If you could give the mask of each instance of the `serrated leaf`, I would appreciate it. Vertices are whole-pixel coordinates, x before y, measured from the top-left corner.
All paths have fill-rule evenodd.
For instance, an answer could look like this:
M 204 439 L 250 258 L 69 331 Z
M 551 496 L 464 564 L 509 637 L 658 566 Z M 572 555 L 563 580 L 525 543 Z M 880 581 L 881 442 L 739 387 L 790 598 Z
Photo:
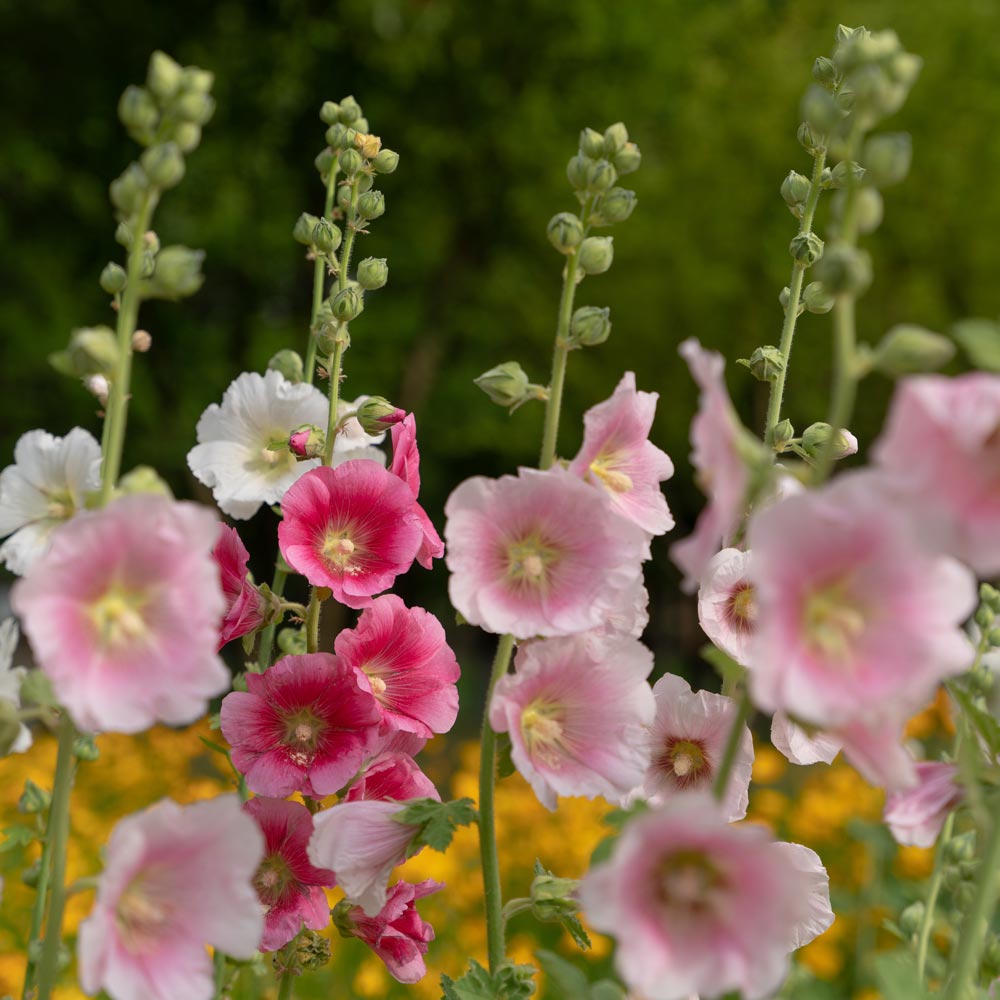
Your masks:
M 976 367 L 987 371 L 1000 372 L 1000 325 L 990 320 L 977 318 L 972 318 L 959 321 L 952 328 L 952 333 L 972 362 Z
M 537 970 L 532 966 L 504 962 L 493 976 L 475 960 L 470 960 L 470 968 L 457 982 L 446 975 L 442 975 L 441 982 L 443 993 L 443 1000 L 526 1000 L 535 994 L 534 976 Z
M 37 838 L 37 831 L 27 826 L 19 825 L 13 825 L 4 828 L 2 831 L 5 839 L 0 844 L 0 852 L 4 852 L 10 850 L 20 847 L 26 846 L 31 843 Z
M 582 924 L 578 917 L 572 914 L 565 914 L 560 917 L 559 922 L 570 935 L 578 947 L 582 950 L 589 950 L 592 945 L 591 941 Z
M 962 687 L 958 683 L 947 686 L 949 691 L 958 703 L 966 717 L 986 743 L 993 755 L 1000 753 L 1000 724 L 989 712 L 975 704 L 972 696 Z
M 419 828 L 410 844 L 410 851 L 414 852 L 424 845 L 441 852 L 446 850 L 450 844 L 456 829 L 478 821 L 478 814 L 471 799 L 465 798 L 442 803 L 427 797 L 410 801 L 394 818 L 398 822 Z
M 537 959 L 546 975 L 557 989 L 557 996 L 564 997 L 584 998 L 588 995 L 589 985 L 587 977 L 577 966 L 555 953 L 545 949 L 538 949 L 535 953 Z
M 534 966 L 525 964 L 516 964 L 508 961 L 501 965 L 494 979 L 497 991 L 496 996 L 498 1000 L 526 1000 L 534 995 L 536 990 L 535 975 L 537 970 Z

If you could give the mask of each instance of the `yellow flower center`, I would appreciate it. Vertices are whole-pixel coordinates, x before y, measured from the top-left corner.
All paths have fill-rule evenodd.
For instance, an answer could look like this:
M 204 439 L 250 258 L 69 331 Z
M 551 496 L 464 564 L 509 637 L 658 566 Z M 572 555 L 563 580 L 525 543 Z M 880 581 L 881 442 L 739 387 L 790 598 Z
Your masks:
M 721 874 L 707 857 L 695 850 L 681 850 L 665 858 L 659 868 L 659 894 L 662 902 L 671 907 L 694 912 L 703 912 L 714 907 L 723 880 Z
M 381 677 L 370 675 L 368 677 L 371 688 L 374 695 L 377 698 L 384 694 L 387 688 L 386 682 Z
M 614 455 L 601 453 L 590 463 L 589 472 L 596 476 L 609 490 L 615 493 L 627 493 L 633 489 L 633 481 L 630 476 L 614 467 Z
M 851 597 L 846 581 L 840 581 L 818 590 L 807 598 L 803 614 L 805 631 L 810 644 L 814 649 L 830 659 L 846 663 L 850 660 L 857 641 L 864 632 L 867 624 L 864 612 L 858 601 Z
M 95 628 L 99 643 L 106 649 L 114 649 L 143 639 L 149 632 L 141 613 L 145 600 L 142 595 L 128 592 L 116 585 L 102 595 L 90 608 L 90 616 Z
M 357 547 L 352 539 L 346 536 L 346 531 L 330 529 L 325 536 L 321 552 L 324 559 L 332 566 L 341 571 L 348 570 L 353 560 Z
M 506 559 L 508 577 L 514 581 L 538 587 L 544 586 L 548 582 L 549 568 L 558 558 L 558 550 L 537 536 L 530 536 L 507 546 Z
M 46 512 L 46 517 L 53 520 L 66 520 L 74 514 L 76 509 L 72 496 L 67 491 L 47 493 L 48 502 Z
M 685 788 L 709 776 L 709 764 L 702 745 L 694 741 L 669 739 L 656 756 L 656 767 L 673 779 L 673 783 L 676 787 Z
M 141 877 L 132 882 L 120 896 L 115 912 L 116 920 L 122 939 L 127 949 L 133 953 L 143 951 L 157 944 L 163 930 L 169 922 L 172 910 L 163 900 L 157 900 Z
M 526 707 L 521 716 L 521 731 L 529 757 L 538 759 L 557 770 L 567 750 L 561 718 L 561 710 L 559 706 L 541 699 L 537 699 Z
M 748 583 L 742 583 L 729 596 L 725 608 L 730 623 L 740 631 L 749 632 L 753 630 L 757 617 L 757 608 L 754 586 Z

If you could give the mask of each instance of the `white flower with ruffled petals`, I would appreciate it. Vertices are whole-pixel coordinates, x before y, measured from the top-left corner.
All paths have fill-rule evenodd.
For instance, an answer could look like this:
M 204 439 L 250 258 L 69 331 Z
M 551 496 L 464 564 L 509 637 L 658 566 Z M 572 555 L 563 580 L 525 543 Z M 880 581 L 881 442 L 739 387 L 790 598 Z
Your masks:
M 20 688 L 26 671 L 24 667 L 12 667 L 13 657 L 18 644 L 19 632 L 15 619 L 9 618 L 0 623 L 0 700 L 9 701 L 15 708 L 20 709 Z M 9 752 L 22 753 L 29 749 L 33 742 L 31 733 L 27 726 L 22 723 L 17 736 L 10 748 Z

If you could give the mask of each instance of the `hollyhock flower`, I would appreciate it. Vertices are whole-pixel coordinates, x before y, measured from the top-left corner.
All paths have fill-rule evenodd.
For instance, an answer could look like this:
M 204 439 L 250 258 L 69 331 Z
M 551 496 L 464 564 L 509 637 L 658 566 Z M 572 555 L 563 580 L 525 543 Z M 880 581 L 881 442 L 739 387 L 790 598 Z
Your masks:
M 692 461 L 700 483 L 710 500 L 698 518 L 694 533 L 671 547 L 671 558 L 685 574 L 685 590 L 695 590 L 712 557 L 731 540 L 745 511 L 750 476 L 742 451 L 742 440 L 748 436 L 735 413 L 723 378 L 724 360 L 720 354 L 704 350 L 695 339 L 687 339 L 678 347 L 701 391 L 699 410 L 691 424 Z
M 446 641 L 444 629 L 433 615 L 420 608 L 408 609 L 401 599 L 393 595 L 385 595 L 376 599 L 363 611 L 355 628 L 341 631 L 335 641 L 335 653 L 342 659 L 367 677 L 387 725 L 426 737 L 449 731 L 454 723 L 458 709 L 457 681 L 460 669 L 454 654 Z
M 724 548 L 713 557 L 706 568 L 698 595 L 698 616 L 701 627 L 711 641 L 737 663 L 749 667 L 750 646 L 754 631 L 757 615 L 754 586 L 750 576 L 750 553 L 731 548 Z
M 635 373 L 626 372 L 610 398 L 588 410 L 584 417 L 585 430 L 583 446 L 568 468 L 571 472 L 603 490 L 617 512 L 653 535 L 664 534 L 675 525 L 658 483 L 673 476 L 674 468 L 669 457 L 648 439 L 659 394 L 636 391 Z
M 1000 375 L 975 372 L 955 377 L 932 375 L 909 377 L 898 382 L 883 433 L 873 448 L 873 459 L 888 476 L 892 492 L 910 501 L 919 520 L 922 534 L 974 569 L 980 576 L 994 577 L 1000 569 Z
M 652 690 L 656 703 L 656 714 L 648 735 L 650 762 L 640 791 L 652 804 L 659 804 L 681 792 L 696 790 L 710 792 L 721 761 L 737 709 L 732 699 L 705 691 L 693 692 L 687 682 L 678 676 L 666 674 L 657 681 Z M 748 791 L 754 757 L 753 743 L 749 728 L 744 724 L 726 792 L 720 804 L 724 816 L 730 822 L 744 818 L 748 804 Z
M 618 803 L 641 781 L 649 761 L 644 728 L 652 722 L 655 709 L 653 694 L 646 680 L 653 666 L 653 654 L 635 639 L 576 636 L 528 643 L 518 650 L 514 672 L 499 679 L 488 711 L 493 730 L 510 733 L 512 761 L 546 807 L 555 810 L 558 796 L 601 796 Z
M 359 906 L 352 907 L 345 902 L 339 904 L 334 914 L 334 920 L 341 933 L 355 936 L 366 944 L 382 959 L 391 975 L 399 982 L 409 984 L 419 981 L 427 973 L 424 957 L 434 936 L 433 927 L 421 918 L 415 907 L 415 901 L 443 889 L 445 884 L 430 879 L 416 884 L 400 881 L 389 891 L 385 905 L 375 917 L 369 917 Z
M 235 958 L 249 961 L 255 954 L 265 920 L 251 881 L 264 852 L 264 838 L 252 818 L 241 811 L 236 796 L 230 795 L 181 807 L 168 799 L 118 822 L 111 836 L 93 910 L 80 927 L 77 943 L 80 984 L 91 995 L 102 989 L 118 1000 L 210 1000 L 215 996 L 212 960 L 205 946 L 210 945 Z
M 649 596 L 641 575 L 627 589 L 619 593 L 616 604 L 606 614 L 601 624 L 586 634 L 607 637 L 628 637 L 639 639 L 649 622 Z
M 713 997 L 737 990 L 747 1000 L 771 996 L 788 973 L 788 954 L 831 924 L 827 877 L 820 863 L 771 840 L 765 829 L 755 825 L 729 826 L 708 796 L 690 795 L 634 818 L 626 827 L 609 860 L 594 866 L 580 884 L 579 897 L 589 923 L 596 929 L 614 934 L 618 942 L 615 964 L 629 988 L 652 1000 L 686 1000 L 693 993 Z
M 963 795 L 962 790 L 955 780 L 958 774 L 957 766 L 948 763 L 924 761 L 915 764 L 919 783 L 914 789 L 890 795 L 886 801 L 883 818 L 894 838 L 900 844 L 926 848 L 933 846 L 949 813 L 961 802 Z
M 266 605 L 259 591 L 250 580 L 247 568 L 249 554 L 235 529 L 227 525 L 222 525 L 220 535 L 212 554 L 219 568 L 223 592 L 227 607 L 220 631 L 219 648 L 231 640 L 253 632 L 260 628 L 265 622 Z
M 8 702 L 16 709 L 20 709 L 20 687 L 26 672 L 25 667 L 13 667 L 13 659 L 18 643 L 19 632 L 15 619 L 9 618 L 0 623 L 0 700 Z M 31 732 L 24 723 L 20 723 L 17 734 L 7 752 L 12 753 L 22 753 L 28 750 L 33 742 Z
M 412 493 L 405 483 L 372 461 L 358 460 L 346 462 L 336 468 L 322 467 L 313 470 L 287 491 L 282 506 L 284 516 L 278 528 L 279 548 L 289 565 L 316 586 L 328 587 L 339 602 L 356 609 L 371 605 L 373 595 L 392 586 L 396 576 L 408 570 L 421 544 L 423 536 Z
M 366 680 L 349 665 L 331 654 L 316 653 L 282 658 L 262 674 L 247 673 L 247 692 L 232 692 L 223 699 L 220 719 L 222 733 L 232 747 L 232 765 L 245 775 L 248 787 L 257 794 L 281 798 L 295 791 L 316 799 L 338 791 L 353 777 L 377 743 L 380 712 Z
M 88 431 L 76 427 L 64 437 L 56 437 L 42 430 L 32 430 L 21 436 L 14 447 L 15 464 L 0 471 L 0 537 L 11 535 L 0 547 L 0 559 L 12 573 L 23 576 L 37 558 L 47 550 L 51 531 L 84 507 L 86 493 L 100 489 L 101 446 Z
M 161 496 L 135 495 L 119 498 L 101 510 L 82 512 L 53 534 L 50 548 L 12 589 L 12 606 L 21 619 L 39 666 L 52 682 L 58 701 L 66 706 L 79 728 L 130 733 L 142 731 L 157 721 L 175 725 L 190 723 L 205 713 L 208 700 L 228 688 L 231 676 L 216 652 L 225 603 L 212 553 L 220 528 L 211 510 L 191 503 L 178 503 Z
M 819 731 L 810 734 L 782 713 L 776 713 L 772 719 L 771 734 L 772 744 L 792 763 L 805 766 L 820 762 L 831 764 L 842 748 L 841 742 L 832 735 Z
M 337 880 L 333 871 L 314 867 L 308 860 L 307 846 L 313 831 L 312 815 L 305 806 L 297 802 L 264 797 L 255 797 L 243 804 L 243 810 L 253 817 L 263 834 L 265 843 L 264 856 L 253 878 L 253 883 L 265 913 L 264 929 L 259 946 L 259 951 L 268 952 L 279 950 L 296 936 L 303 925 L 310 930 L 322 930 L 330 923 L 330 911 L 323 888 L 335 886 Z
M 393 447 L 393 457 L 390 471 L 407 483 L 411 490 L 415 502 L 420 493 L 419 454 L 416 439 L 415 417 L 411 414 L 392 426 L 391 432 Z M 426 513 L 420 505 L 415 503 L 414 507 L 423 533 L 423 538 L 416 559 L 426 570 L 431 568 L 433 558 L 441 558 L 444 553 L 444 544 Z
M 319 458 L 298 462 L 287 446 L 290 433 L 303 424 L 327 425 L 328 401 L 319 389 L 306 383 L 292 383 L 277 371 L 269 370 L 263 374 L 243 372 L 226 388 L 221 405 L 212 403 L 202 414 L 196 429 L 198 444 L 187 454 L 188 465 L 198 480 L 212 489 L 216 502 L 227 515 L 242 521 L 251 518 L 263 504 L 278 504 L 290 486 L 309 470 L 321 464 Z
M 394 817 L 407 806 L 395 802 L 380 800 L 364 800 L 340 803 L 313 816 L 315 831 L 309 844 L 308 853 L 313 864 L 333 869 L 337 874 L 338 885 L 343 889 L 348 899 L 360 906 L 366 915 L 375 918 L 386 904 L 388 880 L 393 869 L 406 859 L 408 846 L 419 828 L 398 822 Z
M 367 765 L 363 773 L 344 796 L 344 801 L 353 801 L 386 799 L 400 802 L 415 798 L 431 798 L 440 801 L 440 794 L 431 780 L 423 772 L 410 755 L 401 753 L 381 754 Z
M 889 794 L 911 788 L 919 784 L 915 760 L 903 745 L 905 723 L 925 699 L 915 705 L 902 699 L 897 705 L 874 706 L 862 716 L 832 729 L 829 735 L 839 743 L 846 759 L 869 784 L 883 787 Z
M 647 535 L 638 527 L 615 514 L 598 492 L 558 465 L 544 472 L 521 468 L 517 477 L 505 476 L 495 480 L 475 476 L 456 487 L 446 503 L 450 598 L 452 603 L 469 622 L 495 633 L 512 633 L 518 637 L 569 635 L 598 627 L 620 608 L 622 597 L 641 581 L 641 563 L 648 553 Z

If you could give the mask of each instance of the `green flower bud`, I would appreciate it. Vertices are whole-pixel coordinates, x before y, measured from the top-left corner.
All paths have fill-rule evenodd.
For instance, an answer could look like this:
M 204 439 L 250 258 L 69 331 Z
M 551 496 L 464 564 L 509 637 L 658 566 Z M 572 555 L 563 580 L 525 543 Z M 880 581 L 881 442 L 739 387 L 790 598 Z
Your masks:
M 327 148 L 318 153 L 314 160 L 314 165 L 323 178 L 325 182 L 330 172 L 333 168 L 336 159 L 332 150 Z
M 142 87 L 130 85 L 124 91 L 119 101 L 118 108 L 119 119 L 128 131 L 135 136 L 146 136 L 154 130 L 159 120 L 159 112 L 155 101 L 149 91 Z
M 119 222 L 116 227 L 114 238 L 116 243 L 124 247 L 125 249 L 130 250 L 133 242 L 131 226 L 124 222 Z
M 358 119 L 362 117 L 362 110 L 353 96 L 348 96 L 341 101 L 339 107 L 339 118 L 341 122 L 349 125 L 355 123 Z
M 817 265 L 815 276 L 831 294 L 849 293 L 860 294 L 868 287 L 872 279 L 872 268 L 870 255 L 865 251 L 840 243 L 835 243 L 826 247 L 822 259 Z
M 562 253 L 567 254 L 577 247 L 583 240 L 584 230 L 582 222 L 576 215 L 568 212 L 561 212 L 551 218 L 547 227 L 547 235 L 551 244 Z
M 118 178 L 111 182 L 110 193 L 112 204 L 125 216 L 132 215 L 138 210 L 141 200 L 146 194 L 149 188 L 149 181 L 141 166 L 133 161 Z
M 330 941 L 316 932 L 308 929 L 303 929 L 298 937 L 296 945 L 296 956 L 301 967 L 305 971 L 314 971 L 323 967 L 331 960 L 331 948 Z
M 342 232 L 329 219 L 319 218 L 313 228 L 311 236 L 311 243 L 320 254 L 329 254 L 335 252 L 342 242 Z
M 598 194 L 607 190 L 612 187 L 617 179 L 617 173 L 611 163 L 604 159 L 591 163 L 587 173 L 587 191 L 594 194 Z
M 629 140 L 628 132 L 626 126 L 621 122 L 617 122 L 608 127 L 604 133 L 604 153 L 608 158 L 612 158 L 625 147 Z
M 1000 590 L 985 582 L 980 585 L 979 593 L 981 601 L 994 611 L 1000 613 Z
M 131 470 L 121 478 L 116 488 L 116 496 L 147 494 L 161 496 L 173 500 L 173 493 L 166 481 L 150 466 L 140 465 Z
M 336 905 L 331 912 L 332 923 L 337 929 L 339 934 L 345 938 L 352 938 L 355 936 L 354 932 L 355 924 L 350 915 L 350 912 L 353 908 L 355 904 L 347 899 L 342 899 Z
M 180 88 L 182 76 L 182 66 L 163 52 L 158 50 L 150 56 L 147 74 L 147 88 L 162 102 L 168 102 L 174 97 Z
M 357 210 L 359 215 L 364 219 L 369 220 L 373 220 L 383 215 L 385 211 L 385 199 L 382 191 L 372 190 L 359 195 L 357 206 Z
M 580 153 L 589 158 L 596 160 L 604 156 L 604 136 L 600 133 L 593 129 L 588 127 L 583 129 L 580 134 L 579 147 Z
M 606 272 L 610 267 L 613 261 L 613 237 L 587 237 L 580 245 L 577 258 L 579 266 L 585 274 L 594 275 Z
M 804 204 L 808 198 L 811 186 L 810 179 L 792 169 L 782 183 L 780 190 L 782 197 L 791 208 Z
M 185 166 L 183 155 L 175 142 L 167 142 L 150 147 L 142 155 L 139 162 L 153 186 L 162 190 L 167 190 L 177 185 L 184 178 Z
M 349 322 L 357 317 L 364 309 L 363 295 L 360 289 L 349 285 L 335 294 L 330 301 L 332 314 L 337 321 L 344 323 Z
M 780 350 L 773 346 L 767 345 L 756 348 L 748 359 L 738 359 L 737 363 L 748 369 L 758 381 L 773 382 L 785 370 L 785 362 Z
M 37 858 L 27 867 L 22 870 L 20 877 L 22 883 L 30 888 L 37 888 L 41 869 L 41 859 Z
M 801 447 L 810 457 L 817 458 L 825 452 L 832 433 L 832 428 L 828 423 L 818 422 L 809 426 L 802 434 Z M 857 441 L 854 435 L 846 430 L 840 430 L 837 435 L 831 456 L 835 461 L 857 453 Z
M 352 200 L 352 193 L 349 185 L 340 185 L 337 189 L 335 199 L 338 207 L 345 216 L 349 214 Z
M 795 436 L 794 427 L 789 419 L 786 418 L 775 425 L 773 436 L 773 444 L 774 450 L 778 453 L 784 452 L 788 444 Z
M 982 630 L 986 631 L 990 629 L 995 619 L 996 615 L 993 609 L 985 605 L 981 605 L 976 611 L 974 616 L 974 620 L 977 626 Z
M 343 150 L 354 144 L 348 142 L 348 127 L 338 122 L 330 125 L 325 134 L 325 138 L 328 145 L 336 150 Z
M 208 93 L 190 92 L 182 95 L 173 106 L 173 113 L 180 121 L 187 122 L 202 126 L 208 122 L 213 116 L 216 106 L 214 99 Z
M 397 169 L 399 160 L 399 154 L 393 150 L 386 148 L 382 148 L 377 154 L 372 161 L 372 165 L 375 171 L 380 174 L 391 174 Z
M 29 670 L 25 675 L 20 685 L 19 696 L 22 704 L 44 707 L 54 707 L 58 704 L 49 678 L 38 670 Z
M 607 223 L 616 223 L 626 220 L 632 213 L 637 202 L 637 198 L 634 191 L 620 187 L 613 187 L 601 198 L 599 211 L 601 219 Z
M 611 330 L 610 309 L 591 306 L 577 308 L 573 314 L 570 325 L 570 342 L 571 346 L 587 347 L 602 344 L 609 338 Z
M 824 314 L 830 311 L 833 307 L 835 300 L 834 296 L 826 289 L 822 282 L 814 281 L 806 286 L 803 293 L 803 302 L 806 309 L 810 312 L 816 314 Z
M 99 279 L 100 285 L 103 291 L 110 295 L 114 295 L 124 290 L 127 282 L 127 278 L 125 269 L 115 262 L 109 262 L 102 271 Z
M 321 107 L 319 116 L 323 124 L 330 126 L 338 122 L 339 118 L 340 107 L 336 102 L 330 101 L 325 101 Z
M 268 362 L 267 369 L 277 371 L 292 383 L 301 383 L 304 378 L 304 366 L 302 358 L 296 351 L 287 348 L 281 350 L 272 356 Z
M 297 459 L 304 460 L 323 457 L 325 449 L 326 435 L 324 430 L 316 425 L 308 424 L 302 424 L 291 431 L 286 443 L 288 448 Z M 275 442 L 275 446 L 272 450 L 279 451 L 281 447 L 281 442 Z
M 949 361 L 955 352 L 955 346 L 950 339 L 919 326 L 911 324 L 900 324 L 891 328 L 876 347 L 872 358 L 874 368 L 891 377 L 934 371 Z
M 954 901 L 957 907 L 963 912 L 968 912 L 972 906 L 976 897 L 978 889 L 977 885 L 969 881 L 962 881 L 956 887 L 954 891 Z M 975 994 L 966 994 L 965 1000 L 970 1000 Z
M 214 84 L 214 74 L 197 66 L 188 66 L 183 69 L 181 77 L 181 90 L 187 93 L 209 94 Z
M 303 212 L 296 221 L 292 234 L 297 243 L 308 246 L 312 243 L 312 235 L 315 228 L 319 222 L 319 218 L 309 213 Z
M 790 302 L 790 288 L 786 285 L 779 294 L 779 302 L 784 312 L 787 312 L 788 306 Z
M 155 268 L 157 250 L 147 249 L 142 253 L 141 258 L 139 273 L 140 278 L 146 279 L 153 275 Z
M 582 154 L 577 154 L 569 160 L 566 170 L 567 177 L 574 190 L 581 191 L 586 190 L 588 173 L 591 162 L 587 157 Z
M 801 146 L 811 155 L 815 155 L 824 145 L 824 141 L 809 124 L 808 122 L 802 122 L 799 126 L 797 132 L 797 139 Z
M 899 183 L 908 175 L 912 157 L 912 141 L 909 133 L 882 133 L 869 138 L 865 145 L 863 159 L 868 170 L 870 183 L 877 187 L 881 188 Z
M 886 70 L 890 78 L 909 89 L 916 81 L 922 68 L 923 60 L 917 55 L 901 51 L 893 55 L 886 63 Z
M 370 128 L 369 123 L 366 117 L 363 116 L 353 121 L 352 126 L 356 131 L 364 133 L 370 133 Z
M 624 147 L 613 156 L 612 161 L 620 176 L 636 171 L 639 167 L 641 163 L 641 152 L 639 147 L 633 142 L 627 142 Z
M 812 70 L 812 75 L 815 81 L 828 89 L 832 89 L 836 85 L 837 72 L 836 68 L 832 60 L 826 57 L 820 56 L 814 62 Z
M 278 648 L 287 655 L 304 655 L 307 651 L 307 638 L 304 629 L 293 627 L 287 627 L 279 630 L 277 637 Z
M 915 934 L 919 931 L 924 919 L 926 908 L 923 901 L 918 900 L 906 907 L 903 911 L 900 917 L 899 922 L 900 929 L 907 935 Z
M 91 375 L 103 375 L 110 378 L 117 369 L 120 355 L 117 338 L 113 330 L 105 326 L 90 328 L 83 328 L 72 331 L 70 341 L 67 348 L 49 356 L 49 362 L 60 373 L 79 378 Z
M 364 290 L 376 290 L 384 287 L 388 279 L 388 266 L 385 258 L 367 257 L 359 263 L 357 271 L 357 281 Z
M 881 223 L 883 215 L 883 200 L 878 190 L 873 187 L 866 186 L 857 189 L 853 194 L 855 221 L 859 232 L 865 234 L 874 232 Z M 832 209 L 836 218 L 843 218 L 843 213 L 846 206 L 846 193 L 838 190 L 832 200 Z
M 802 117 L 817 134 L 825 135 L 833 131 L 844 117 L 835 97 L 819 84 L 813 84 L 807 90 L 802 100 L 800 109 Z
M 814 232 L 797 234 L 792 240 L 789 249 L 793 259 L 804 263 L 809 266 L 820 260 L 824 252 L 824 243 Z
M 532 903 L 532 913 L 538 919 L 544 922 L 558 922 L 565 916 L 577 913 L 581 907 L 574 896 L 579 886 L 579 880 L 558 877 L 550 873 L 536 874 L 532 882 L 530 892 Z
M 20 734 L 21 723 L 16 705 L 7 699 L 0 699 L 0 756 L 4 756 L 9 753 Z
M 473 381 L 493 402 L 505 407 L 513 407 L 523 402 L 528 391 L 529 380 L 519 363 L 512 361 L 500 364 L 478 376 Z
M 338 162 L 340 167 L 347 178 L 352 179 L 358 172 L 362 168 L 364 163 L 363 158 L 358 150 L 352 147 L 344 149 L 339 155 Z
M 831 170 L 830 187 L 838 189 L 858 184 L 865 174 L 865 168 L 854 161 L 839 161 Z
M 156 298 L 176 301 L 194 294 L 200 289 L 204 279 L 201 269 L 205 256 L 204 250 L 194 250 L 182 245 L 171 245 L 160 250 L 155 259 L 155 269 L 151 277 L 143 282 L 141 289 L 142 298 Z
M 181 151 L 186 154 L 191 152 L 200 145 L 202 131 L 200 125 L 192 122 L 182 122 L 177 125 L 173 131 L 173 140 Z
M 373 188 L 374 180 L 371 174 L 366 173 L 362 173 L 357 176 L 355 182 L 358 194 L 362 194 L 368 192 Z
M 78 737 L 74 740 L 73 747 L 73 754 L 78 760 L 86 762 L 92 762 L 97 760 L 100 756 L 100 752 L 93 735 L 86 734 Z
M 355 413 L 355 417 L 367 434 L 376 435 L 385 432 L 389 427 L 402 421 L 406 415 L 405 411 L 397 407 L 388 400 L 380 396 L 370 396 L 359 406 Z

